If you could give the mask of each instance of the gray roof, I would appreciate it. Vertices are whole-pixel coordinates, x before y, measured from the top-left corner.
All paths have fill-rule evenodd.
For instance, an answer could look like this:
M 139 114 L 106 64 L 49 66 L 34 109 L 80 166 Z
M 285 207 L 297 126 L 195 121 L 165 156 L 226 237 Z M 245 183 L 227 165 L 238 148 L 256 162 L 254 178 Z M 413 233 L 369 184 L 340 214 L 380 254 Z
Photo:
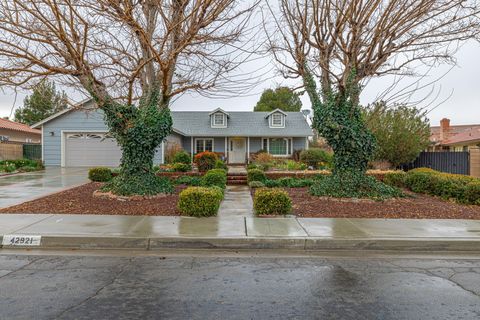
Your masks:
M 301 112 L 286 112 L 285 124 L 285 128 L 270 128 L 268 121 L 265 117 L 270 113 L 268 112 L 228 112 L 229 116 L 227 124 L 227 128 L 211 128 L 210 111 L 203 112 L 195 111 L 172 111 L 173 127 L 176 131 L 186 136 L 206 136 L 210 137 L 219 136 L 238 136 L 261 137 L 304 137 L 313 135 L 312 130 Z

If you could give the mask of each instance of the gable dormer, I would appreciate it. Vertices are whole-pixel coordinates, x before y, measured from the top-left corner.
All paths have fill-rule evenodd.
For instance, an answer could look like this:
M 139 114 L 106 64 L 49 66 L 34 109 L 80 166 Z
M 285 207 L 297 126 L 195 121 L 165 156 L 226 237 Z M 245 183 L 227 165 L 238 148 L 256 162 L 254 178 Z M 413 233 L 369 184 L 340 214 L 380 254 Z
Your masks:
M 229 114 L 220 108 L 217 108 L 209 114 L 210 118 L 211 126 L 213 128 L 227 128 L 228 118 L 229 118 Z
M 269 126 L 271 128 L 285 128 L 286 118 L 287 114 L 283 111 L 279 109 L 276 109 L 271 112 L 267 114 L 265 118 L 268 120 Z

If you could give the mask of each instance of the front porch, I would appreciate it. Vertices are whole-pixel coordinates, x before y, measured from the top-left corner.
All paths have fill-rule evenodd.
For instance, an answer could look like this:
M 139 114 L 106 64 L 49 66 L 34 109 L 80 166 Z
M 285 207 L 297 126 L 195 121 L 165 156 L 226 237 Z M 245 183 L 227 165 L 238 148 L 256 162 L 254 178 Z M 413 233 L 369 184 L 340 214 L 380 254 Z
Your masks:
M 227 164 L 232 165 L 245 165 L 250 163 L 253 155 L 261 150 L 263 150 L 271 154 L 275 157 L 286 158 L 290 158 L 295 150 L 300 150 L 308 148 L 308 139 L 304 137 L 244 137 L 240 136 L 222 137 L 182 137 L 182 148 L 193 155 L 206 151 L 218 153 Z

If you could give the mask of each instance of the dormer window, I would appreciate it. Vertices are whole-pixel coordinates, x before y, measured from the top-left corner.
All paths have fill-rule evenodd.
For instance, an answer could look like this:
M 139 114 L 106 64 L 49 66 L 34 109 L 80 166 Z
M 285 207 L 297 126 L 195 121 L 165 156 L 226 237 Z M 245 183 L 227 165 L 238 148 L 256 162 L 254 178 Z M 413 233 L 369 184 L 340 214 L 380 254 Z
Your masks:
M 225 126 L 225 115 L 222 113 L 215 113 L 213 116 L 213 122 L 214 126 Z
M 285 128 L 285 118 L 287 114 L 281 110 L 277 109 L 267 114 L 266 118 L 268 119 L 270 129 L 271 128 Z
M 283 121 L 284 115 L 280 114 L 281 113 L 277 113 L 272 115 L 272 126 L 275 127 L 283 127 L 284 125 Z
M 224 111 L 219 108 L 210 113 L 211 123 L 211 127 L 214 128 L 227 128 L 228 115 L 229 114 Z

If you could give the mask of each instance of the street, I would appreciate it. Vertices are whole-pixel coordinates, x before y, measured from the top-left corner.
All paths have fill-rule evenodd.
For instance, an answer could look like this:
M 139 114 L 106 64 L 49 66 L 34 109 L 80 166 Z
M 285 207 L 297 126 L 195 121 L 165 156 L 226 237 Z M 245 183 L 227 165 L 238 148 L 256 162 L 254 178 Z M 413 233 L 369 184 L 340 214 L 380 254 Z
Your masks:
M 253 252 L 177 251 L 150 253 L 120 252 L 45 252 L 39 251 L 31 252 L 2 250 L 0 254 L 0 319 L 219 319 L 480 319 L 480 256 L 395 255 L 362 253 L 353 254 L 263 253 Z

